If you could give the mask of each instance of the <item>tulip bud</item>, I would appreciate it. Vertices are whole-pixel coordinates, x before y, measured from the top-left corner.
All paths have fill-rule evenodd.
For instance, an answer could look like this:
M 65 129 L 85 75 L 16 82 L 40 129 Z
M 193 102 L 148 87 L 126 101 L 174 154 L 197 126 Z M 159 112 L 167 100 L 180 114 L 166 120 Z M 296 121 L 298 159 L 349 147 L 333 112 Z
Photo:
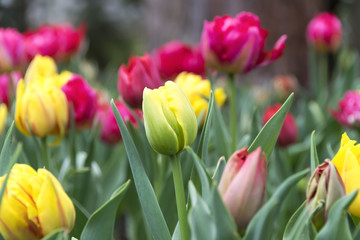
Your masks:
M 315 210 L 320 204 L 325 203 L 324 208 L 319 211 L 313 218 L 313 222 L 318 229 L 323 225 L 327 218 L 330 209 L 333 204 L 339 199 L 345 195 L 345 188 L 342 180 L 336 168 L 333 163 L 329 160 L 325 160 L 325 162 L 318 166 L 310 178 L 307 189 L 306 193 L 307 197 L 307 205 L 310 205 L 310 211 Z
M 112 110 L 111 106 L 108 101 L 105 103 L 100 103 L 97 108 L 97 119 L 100 126 L 100 130 L 101 140 L 108 144 L 112 145 L 117 143 L 121 141 L 122 137 L 119 128 L 114 114 Z M 119 101 L 114 102 L 118 110 L 125 123 L 131 124 L 137 128 L 137 123 L 136 119 L 130 111 L 123 102 Z M 135 115 L 136 113 L 141 120 L 142 117 L 142 112 L 139 110 L 135 110 Z
M 285 147 L 296 142 L 297 140 L 297 125 L 295 120 L 292 114 L 288 113 L 285 119 L 278 138 L 277 142 L 281 147 Z M 265 109 L 263 116 L 263 124 L 264 126 L 269 119 L 281 108 L 281 104 L 276 104 L 274 105 L 269 107 Z
M 89 126 L 92 122 L 96 112 L 97 106 L 97 95 L 95 91 L 91 87 L 80 75 L 75 74 L 71 74 L 67 81 L 62 85 L 61 89 L 65 94 L 68 101 L 72 105 L 74 113 L 75 124 L 77 128 L 81 128 Z
M 211 86 L 210 85 L 210 81 L 202 78 L 202 76 L 190 73 L 184 72 L 177 76 L 174 80 L 176 83 L 184 93 L 190 102 L 194 110 L 196 117 L 203 115 L 202 122 L 204 122 L 208 108 L 209 103 L 208 99 L 210 95 Z M 220 108 L 223 105 L 227 97 L 223 88 L 216 88 L 214 92 L 215 101 Z
M 264 66 L 277 59 L 281 56 L 285 46 L 286 35 L 281 36 L 275 45 L 274 49 L 265 53 L 264 50 L 265 40 L 268 34 L 266 30 L 261 28 L 259 18 L 254 14 L 247 12 L 242 12 L 235 17 L 227 16 L 218 16 L 211 22 L 205 21 L 201 39 L 202 52 L 207 66 L 217 70 L 229 73 L 245 73 L 258 66 Z
M 260 146 L 253 152 L 248 155 L 247 148 L 244 148 L 235 152 L 230 158 L 227 163 L 221 178 L 218 189 L 223 199 L 224 203 L 235 220 L 236 223 L 240 229 L 244 230 L 255 214 L 262 206 L 265 200 L 266 180 L 267 170 L 265 154 L 262 152 Z
M 122 97 L 127 104 L 134 108 L 140 108 L 142 103 L 143 91 L 145 87 L 152 89 L 157 88 L 163 84 L 158 71 L 149 55 L 145 53 L 145 56 L 141 57 L 131 57 L 128 66 L 122 65 L 121 66 L 118 73 L 119 77 L 118 85 L 118 89 Z
M 43 82 L 48 78 L 53 76 L 57 74 L 57 67 L 55 62 L 52 58 L 48 57 L 44 57 L 40 55 L 37 55 L 31 62 L 28 67 L 26 73 L 24 77 L 25 84 L 32 82 L 38 81 Z
M 17 69 L 23 67 L 25 60 L 25 52 L 24 41 L 23 37 L 17 30 L 9 28 L 3 29 L 5 28 L 0 28 L 0 72 L 5 72 Z
M 346 127 L 360 127 L 360 117 L 359 113 L 360 109 L 360 91 L 355 91 L 351 90 L 346 92 L 344 96 L 338 103 L 338 110 L 332 110 L 331 108 L 330 112 L 335 119 L 342 125 Z
M 163 79 L 168 80 L 172 79 L 182 72 L 188 72 L 200 75 L 205 75 L 205 67 L 204 60 L 199 47 L 198 46 L 194 47 L 179 41 L 173 41 L 167 43 L 156 50 L 154 54 L 154 59 L 156 64 Z
M 0 210 L 0 232 L 4 239 L 24 239 L 35 240 L 40 239 L 48 235 L 57 230 L 63 229 L 67 232 L 71 231 L 75 222 L 75 211 L 73 203 L 64 191 L 61 185 L 58 181 L 50 172 L 45 169 L 38 169 L 37 172 L 29 166 L 24 164 L 15 164 L 11 171 L 2 200 Z M 4 183 L 5 175 L 0 178 L 0 187 Z
M 173 155 L 182 151 L 187 146 L 192 144 L 196 137 L 197 133 L 197 122 L 195 113 L 190 103 L 177 84 L 171 81 L 167 81 L 165 86 L 152 90 L 145 88 L 143 95 L 143 105 L 144 123 L 147 137 L 150 144 L 156 152 L 167 155 Z
M 310 44 L 317 50 L 321 52 L 325 52 L 336 51 L 340 47 L 342 35 L 342 25 L 339 19 L 335 15 L 331 13 L 324 12 L 319 14 L 311 20 L 307 27 L 307 39 Z

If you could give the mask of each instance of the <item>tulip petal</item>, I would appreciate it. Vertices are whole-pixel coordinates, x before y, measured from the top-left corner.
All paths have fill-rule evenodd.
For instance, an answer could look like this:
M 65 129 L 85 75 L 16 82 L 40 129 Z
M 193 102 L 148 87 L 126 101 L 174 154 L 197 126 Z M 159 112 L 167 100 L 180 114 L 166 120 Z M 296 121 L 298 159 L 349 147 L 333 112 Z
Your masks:
M 261 66 L 265 66 L 269 64 L 279 58 L 280 58 L 285 48 L 285 42 L 287 38 L 287 35 L 282 35 L 276 42 L 273 50 L 266 52 L 261 55 L 258 60 L 258 65 Z
M 345 177 L 344 175 L 344 180 L 346 192 L 346 194 L 349 194 L 354 191 L 360 189 L 360 184 L 359 180 L 360 172 L 360 167 L 357 167 L 346 172 Z M 353 214 L 358 217 L 360 217 L 360 194 L 358 193 L 355 199 L 352 203 L 349 208 L 349 211 Z

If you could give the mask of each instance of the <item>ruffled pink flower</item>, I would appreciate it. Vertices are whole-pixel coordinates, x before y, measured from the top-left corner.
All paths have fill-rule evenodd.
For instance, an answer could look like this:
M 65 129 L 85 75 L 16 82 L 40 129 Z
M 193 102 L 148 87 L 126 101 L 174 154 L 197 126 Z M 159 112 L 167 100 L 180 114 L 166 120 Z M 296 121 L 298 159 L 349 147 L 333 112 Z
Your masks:
M 348 127 L 360 127 L 360 92 L 358 91 L 347 91 L 342 99 L 339 101 L 338 106 L 338 110 L 330 110 L 330 112 L 335 119 L 342 125 Z
M 0 72 L 5 72 L 17 69 L 23 67 L 25 60 L 25 48 L 24 39 L 22 35 L 16 29 L 8 28 L 0 28 Z
M 142 102 L 143 91 L 145 87 L 152 89 L 160 87 L 163 83 L 159 73 L 154 63 L 148 54 L 143 55 L 145 56 L 139 57 L 131 57 L 127 66 L 123 64 L 120 66 L 118 74 L 118 89 L 120 94 L 125 102 L 130 106 L 134 108 L 141 108 Z
M 298 133 L 297 129 L 297 125 L 295 119 L 291 113 L 288 113 L 285 119 L 281 130 L 277 141 L 280 147 L 285 147 L 296 142 Z M 269 107 L 265 109 L 265 111 L 263 115 L 263 124 L 264 126 L 269 119 L 280 109 L 282 105 L 280 104 L 276 104 L 274 105 Z
M 65 94 L 69 103 L 73 107 L 75 123 L 77 128 L 82 128 L 91 125 L 97 109 L 97 95 L 94 89 L 92 89 L 90 85 L 79 75 L 73 74 L 65 84 L 61 88 Z
M 207 66 L 220 71 L 231 73 L 245 73 L 258 66 L 263 66 L 267 65 L 280 57 L 285 47 L 286 35 L 282 35 L 275 44 L 274 49 L 267 52 L 264 51 L 265 40 L 268 34 L 266 30 L 261 28 L 259 18 L 254 14 L 247 12 L 242 12 L 235 17 L 233 17 L 226 15 L 222 16 L 218 16 L 211 22 L 205 21 L 202 33 L 201 46 L 202 44 L 202 52 Z
M 331 13 L 324 12 L 319 14 L 310 21 L 307 28 L 307 36 L 308 42 L 314 46 L 316 50 L 323 52 L 336 51 L 339 47 L 341 43 L 342 33 L 342 25 L 339 19 L 335 15 Z
M 205 66 L 203 57 L 199 46 L 192 46 L 179 41 L 172 41 L 167 43 L 159 48 L 154 52 L 154 60 L 158 68 L 161 75 L 164 80 L 168 80 L 172 79 L 182 72 L 189 72 L 200 75 L 205 75 Z
M 100 127 L 100 133 L 102 141 L 109 144 L 115 144 L 121 141 L 122 138 L 115 116 L 109 103 L 103 103 L 98 106 L 97 113 L 97 117 Z M 115 104 L 119 112 L 123 119 L 126 124 L 131 124 L 137 127 L 137 123 L 136 119 L 129 110 L 123 102 L 119 101 L 115 101 Z M 142 119 L 142 110 L 135 110 L 134 113 L 137 114 L 140 119 Z

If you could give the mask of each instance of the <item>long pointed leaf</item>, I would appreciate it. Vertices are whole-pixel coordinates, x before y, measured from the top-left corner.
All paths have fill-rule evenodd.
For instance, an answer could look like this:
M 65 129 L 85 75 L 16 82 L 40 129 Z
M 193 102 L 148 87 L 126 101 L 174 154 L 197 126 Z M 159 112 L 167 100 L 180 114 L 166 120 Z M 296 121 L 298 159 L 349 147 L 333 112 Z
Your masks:
M 198 148 L 197 153 L 200 158 L 207 159 L 206 157 L 208 144 L 209 138 L 209 133 L 210 133 L 209 129 L 211 122 L 213 110 L 214 100 L 214 95 L 212 91 L 211 90 L 209 100 L 209 104 L 206 116 L 202 130 L 200 137 L 199 145 Z
M 7 132 L 3 147 L 2 148 L 0 156 L 0 176 L 3 176 L 6 172 L 8 168 L 8 164 L 10 159 L 11 153 L 11 147 L 12 137 L 14 129 L 14 123 L 13 121 L 8 131 Z
M 163 215 L 162 213 L 152 186 L 147 176 L 143 166 L 138 152 L 135 145 L 125 124 L 118 110 L 115 105 L 113 99 L 111 103 L 114 114 L 122 136 L 132 172 L 134 179 L 135 184 L 141 205 L 146 219 L 152 233 L 154 239 L 165 240 L 171 239 L 171 236 Z
M 315 135 L 315 131 L 313 131 L 311 135 L 311 144 L 310 155 L 310 159 L 311 173 L 313 173 L 318 165 L 319 165 L 319 161 L 317 152 L 316 147 Z
M 275 145 L 286 116 L 290 109 L 294 96 L 293 92 L 287 99 L 282 106 L 272 117 L 264 126 L 256 137 L 252 144 L 251 144 L 249 148 L 249 152 L 250 152 L 254 151 L 257 147 L 261 146 L 262 150 L 265 154 L 267 159 L 269 159 L 271 153 Z

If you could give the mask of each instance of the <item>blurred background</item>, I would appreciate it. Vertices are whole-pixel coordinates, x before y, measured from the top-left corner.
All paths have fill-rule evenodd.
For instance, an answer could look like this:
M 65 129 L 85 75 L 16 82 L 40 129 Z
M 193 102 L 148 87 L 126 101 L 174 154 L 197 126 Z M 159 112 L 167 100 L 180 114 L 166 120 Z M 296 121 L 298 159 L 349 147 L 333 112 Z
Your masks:
M 199 42 L 204 20 L 211 20 L 217 15 L 229 14 L 234 16 L 241 11 L 251 11 L 259 16 L 263 27 L 269 31 L 267 46 L 269 50 L 281 34 L 288 34 L 287 46 L 283 57 L 269 67 L 262 68 L 250 73 L 250 77 L 261 81 L 272 77 L 277 74 L 294 74 L 303 87 L 308 87 L 307 60 L 307 48 L 305 36 L 305 30 L 308 23 L 313 16 L 322 11 L 334 12 L 342 20 L 344 31 L 344 41 L 346 46 L 360 48 L 360 29 L 356 26 L 360 19 L 360 1 L 352 0 L 251 0 L 228 0 L 224 1 L 212 0 L 183 0 L 173 1 L 151 0 L 104 0 L 100 1 L 92 0 L 0 0 L 0 23 L 2 27 L 13 27 L 22 32 L 46 24 L 69 22 L 76 26 L 82 23 L 87 24 L 87 43 L 84 50 L 87 59 L 102 72 L 108 69 L 117 69 L 122 63 L 126 63 L 130 55 L 141 55 L 145 52 L 149 52 L 167 42 L 175 39 L 194 44 Z M 116 75 L 115 71 L 111 75 Z

